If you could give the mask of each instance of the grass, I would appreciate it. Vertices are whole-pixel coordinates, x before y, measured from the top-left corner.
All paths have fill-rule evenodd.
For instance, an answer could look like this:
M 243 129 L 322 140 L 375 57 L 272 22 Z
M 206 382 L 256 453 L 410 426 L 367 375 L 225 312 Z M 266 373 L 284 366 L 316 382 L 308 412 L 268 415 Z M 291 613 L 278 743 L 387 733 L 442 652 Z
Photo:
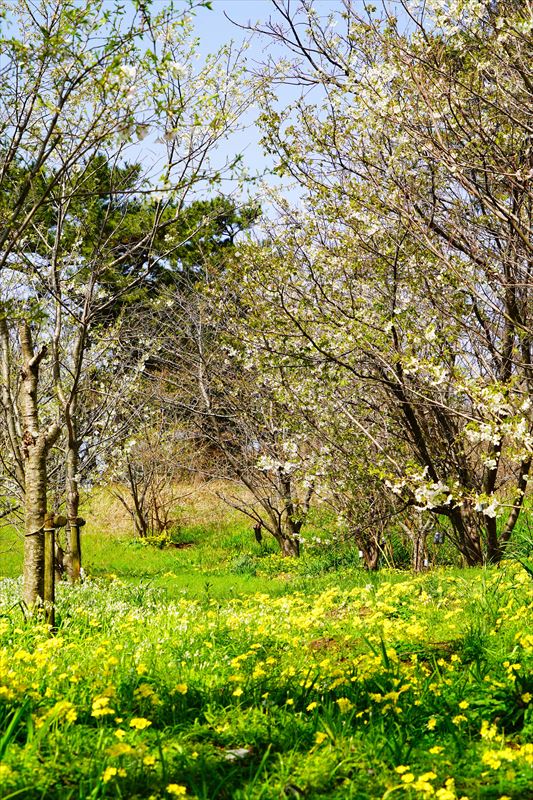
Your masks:
M 205 800 L 279 800 L 283 798 L 438 800 L 523 800 L 530 797 L 533 758 L 531 701 L 532 692 L 531 580 L 519 564 L 509 562 L 497 569 L 441 568 L 417 577 L 392 568 L 370 576 L 344 548 L 306 552 L 301 560 L 289 562 L 255 541 L 249 525 L 215 507 L 210 525 L 204 525 L 190 508 L 180 537 L 192 546 L 162 550 L 130 540 L 121 525 L 112 537 L 88 526 L 83 540 L 88 579 L 80 586 L 59 585 L 57 609 L 58 629 L 53 637 L 43 625 L 25 621 L 19 606 L 20 581 L 7 576 L 0 584 L 0 799 L 53 800 L 120 798 L 155 800 L 180 796 Z M 4 574 L 15 576 L 20 565 L 20 540 L 5 528 L 0 541 Z

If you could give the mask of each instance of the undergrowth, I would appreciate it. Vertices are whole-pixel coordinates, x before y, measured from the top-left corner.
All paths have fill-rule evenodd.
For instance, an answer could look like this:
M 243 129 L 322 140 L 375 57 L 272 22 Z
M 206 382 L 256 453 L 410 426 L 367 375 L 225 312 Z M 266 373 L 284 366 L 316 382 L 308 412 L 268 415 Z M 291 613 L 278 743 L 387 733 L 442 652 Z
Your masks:
M 352 586 L 342 585 L 343 572 L 304 578 L 304 588 L 216 598 L 208 584 L 197 598 L 175 598 L 149 581 L 130 582 L 115 578 L 93 578 L 78 587 L 59 586 L 58 629 L 52 637 L 46 627 L 25 621 L 18 604 L 20 582 L 3 580 L 0 623 L 0 796 L 66 800 L 88 798 L 163 798 L 182 796 L 201 800 L 305 798 L 417 798 L 495 800 L 503 796 L 518 800 L 528 796 L 533 758 L 530 672 L 533 637 L 526 632 L 531 606 L 530 580 L 524 570 L 510 563 L 504 569 L 440 571 L 416 577 L 390 570 L 371 577 L 348 566 L 343 578 Z M 260 560 L 272 564 L 271 555 Z

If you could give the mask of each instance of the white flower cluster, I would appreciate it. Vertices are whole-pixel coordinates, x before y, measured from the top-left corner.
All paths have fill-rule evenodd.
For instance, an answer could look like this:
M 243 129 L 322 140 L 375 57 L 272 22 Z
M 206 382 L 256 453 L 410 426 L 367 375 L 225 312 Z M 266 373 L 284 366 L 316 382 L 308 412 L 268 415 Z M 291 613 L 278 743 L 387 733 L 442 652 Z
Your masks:
M 472 424 L 465 428 L 465 436 L 469 442 L 473 444 L 488 443 L 496 446 L 500 444 L 501 438 L 501 433 L 494 424 L 481 422 L 474 425 Z
M 436 482 L 422 484 L 414 489 L 414 495 L 417 505 L 420 510 L 429 510 L 437 506 L 444 505 L 449 505 L 453 499 L 453 495 L 445 483 L 440 481 Z
M 262 471 L 289 476 L 295 472 L 298 469 L 299 463 L 288 461 L 283 462 L 267 455 L 258 457 L 256 464 L 257 468 Z
M 430 510 L 438 506 L 450 505 L 454 501 L 457 488 L 456 484 L 453 488 L 441 481 L 427 481 L 428 468 L 426 467 L 420 472 L 414 472 L 395 482 L 386 479 L 385 484 L 394 494 L 400 496 L 406 489 L 411 492 L 416 502 L 416 507 L 420 510 Z
M 495 496 L 491 495 L 488 499 L 481 496 L 477 498 L 474 507 L 474 511 L 481 512 L 486 516 L 490 518 L 497 518 L 501 505 Z

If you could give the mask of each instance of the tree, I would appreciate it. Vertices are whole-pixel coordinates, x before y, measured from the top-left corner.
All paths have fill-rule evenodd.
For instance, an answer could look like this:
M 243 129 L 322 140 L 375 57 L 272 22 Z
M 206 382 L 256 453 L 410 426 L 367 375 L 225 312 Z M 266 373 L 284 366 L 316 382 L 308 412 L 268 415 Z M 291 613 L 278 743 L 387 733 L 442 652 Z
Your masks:
M 522 508 L 532 460 L 532 361 L 531 288 L 532 152 L 531 148 L 532 58 L 530 9 L 523 2 L 427 2 L 418 13 L 404 2 L 401 21 L 384 4 L 381 14 L 346 0 L 340 12 L 323 20 L 311 3 L 290 4 L 273 0 L 279 16 L 261 31 L 285 47 L 286 55 L 270 71 L 272 83 L 284 81 L 302 89 L 291 106 L 280 110 L 273 91 L 263 96 L 265 144 L 278 157 L 278 171 L 297 180 L 301 194 L 299 209 L 282 200 L 280 222 L 270 232 L 270 247 L 243 252 L 236 274 L 254 314 L 251 350 L 257 349 L 258 327 L 275 364 L 282 358 L 309 364 L 308 381 L 319 380 L 324 365 L 335 364 L 343 376 L 341 383 L 324 387 L 325 397 L 341 388 L 349 412 L 351 397 L 362 398 L 373 419 L 357 418 L 362 431 L 381 446 L 381 478 L 390 489 L 415 508 L 447 517 L 450 536 L 468 564 L 500 560 Z
M 305 436 L 293 425 L 289 407 L 277 400 L 269 384 L 256 369 L 247 364 L 234 330 L 231 316 L 235 311 L 231 299 L 225 295 L 225 277 L 231 259 L 221 258 L 211 260 L 211 279 L 195 291 L 173 290 L 161 304 L 155 322 L 158 339 L 157 353 L 147 373 L 157 389 L 159 406 L 167 409 L 167 419 L 172 419 L 181 432 L 181 447 L 188 442 L 195 452 L 194 460 L 186 456 L 180 465 L 215 483 L 217 495 L 253 520 L 257 535 L 263 530 L 275 537 L 283 556 L 297 556 L 300 551 L 300 532 L 307 516 L 313 491 L 312 481 L 307 481 L 302 462 L 308 449 Z
M 0 268 L 5 276 L 2 301 L 4 393 L 2 410 L 8 421 L 13 470 L 23 494 L 26 517 L 24 583 L 24 600 L 31 610 L 42 599 L 43 523 L 46 507 L 47 463 L 52 447 L 64 435 L 66 457 L 67 507 L 74 549 L 79 499 L 80 393 L 85 380 L 89 352 L 116 320 L 123 300 L 167 264 L 178 244 L 180 214 L 196 187 L 220 180 L 236 159 L 210 163 L 210 153 L 231 128 L 249 101 L 239 85 L 238 54 L 229 46 L 195 66 L 196 46 L 187 4 L 179 13 L 168 7 L 152 12 L 148 3 L 134 4 L 133 14 L 120 4 L 94 3 L 81 7 L 77 2 L 28 2 L 2 4 L 4 29 L 13 28 L 13 35 L 4 34 L 0 107 L 0 212 L 4 223 L 0 239 Z M 156 179 L 152 162 L 141 168 L 128 165 L 127 151 L 149 135 L 160 139 Z M 22 363 L 22 385 L 18 389 L 17 363 Z
M 178 481 L 192 472 L 201 473 L 205 467 L 204 454 L 211 446 L 205 436 L 198 434 L 195 408 L 201 387 L 189 374 L 198 349 L 201 354 L 213 347 L 214 328 L 206 324 L 195 325 L 191 318 L 205 301 L 203 291 L 215 275 L 224 274 L 225 265 L 232 256 L 237 235 L 250 227 L 259 215 L 259 208 L 245 204 L 239 207 L 231 198 L 216 197 L 209 200 L 195 201 L 181 210 L 176 224 L 164 230 L 165 265 L 158 265 L 126 296 L 119 296 L 111 315 L 125 312 L 120 324 L 120 345 L 115 357 L 120 364 L 132 364 L 138 372 L 138 379 L 129 385 L 114 407 L 114 419 L 106 425 L 115 429 L 108 452 L 100 455 L 100 480 L 112 480 L 114 492 L 131 515 L 138 536 L 159 536 L 171 527 L 175 507 L 183 493 Z M 169 240 L 176 242 L 174 249 L 168 250 Z M 115 279 L 119 282 L 124 279 L 121 272 Z M 104 372 L 110 374 L 107 363 Z
M 167 541 L 178 522 L 177 506 L 184 493 L 178 488 L 178 481 L 183 475 L 191 458 L 186 437 L 181 437 L 179 427 L 173 424 L 166 409 L 157 410 L 153 404 L 149 413 L 143 413 L 141 419 L 137 420 L 132 435 L 124 439 L 119 457 L 111 462 L 105 477 L 111 480 L 112 493 L 121 503 L 131 517 L 136 534 L 139 538 Z
M 383 457 L 385 443 L 381 441 L 383 435 L 377 416 L 361 398 L 347 392 L 343 372 L 330 363 L 320 370 L 320 380 L 309 381 L 309 365 L 284 369 L 284 382 L 277 387 L 277 393 L 291 398 L 292 417 L 298 419 L 300 430 L 308 432 L 306 437 L 310 450 L 306 462 L 306 470 L 321 501 L 330 506 L 337 516 L 336 537 L 346 545 L 355 546 L 360 552 L 363 563 L 368 570 L 376 570 L 383 559 L 388 538 L 388 530 L 395 519 L 406 507 L 384 484 L 381 477 L 386 461 Z

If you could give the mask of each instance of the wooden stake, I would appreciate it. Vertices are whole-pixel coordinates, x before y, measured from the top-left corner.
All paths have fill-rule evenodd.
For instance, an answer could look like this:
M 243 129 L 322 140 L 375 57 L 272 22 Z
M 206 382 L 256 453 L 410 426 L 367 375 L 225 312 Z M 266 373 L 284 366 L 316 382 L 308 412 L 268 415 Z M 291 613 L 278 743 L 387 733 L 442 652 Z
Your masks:
M 69 520 L 69 534 L 71 553 L 70 551 L 71 565 L 71 573 L 70 577 L 72 583 L 76 583 L 80 580 L 81 560 L 81 545 L 80 528 L 85 524 L 85 520 L 80 517 L 74 517 Z
M 45 564 L 44 577 L 44 608 L 46 621 L 52 628 L 55 627 L 55 528 L 53 515 L 48 513 L 45 515 L 44 532 L 44 560 Z

